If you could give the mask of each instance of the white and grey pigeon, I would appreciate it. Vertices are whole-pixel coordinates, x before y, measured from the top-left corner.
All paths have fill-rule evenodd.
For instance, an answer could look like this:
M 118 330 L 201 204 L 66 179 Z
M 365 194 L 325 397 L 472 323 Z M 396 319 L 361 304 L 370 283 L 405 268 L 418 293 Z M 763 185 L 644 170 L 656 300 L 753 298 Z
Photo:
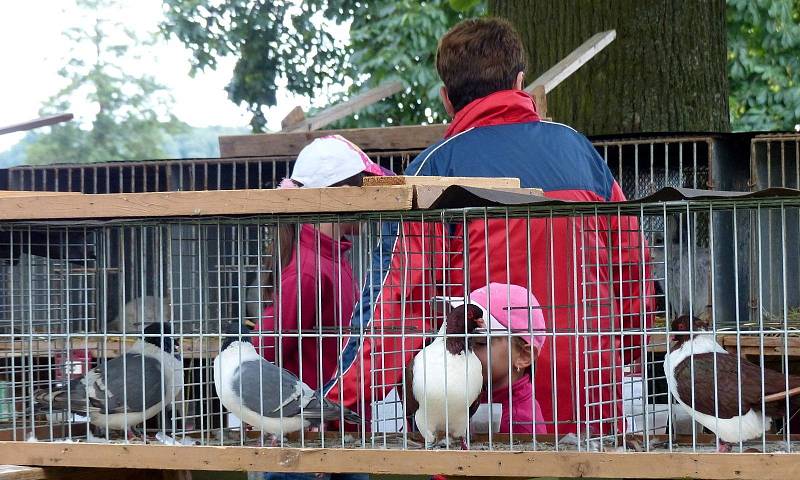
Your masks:
M 785 416 L 789 398 L 789 411 L 795 411 L 800 404 L 795 394 L 800 393 L 800 377 L 782 373 L 761 367 L 728 352 L 716 342 L 714 335 L 704 321 L 684 315 L 672 321 L 671 328 L 675 345 L 665 359 L 665 372 L 669 390 L 678 403 L 699 423 L 717 435 L 720 441 L 720 452 L 729 452 L 732 443 L 744 442 L 761 437 L 771 426 L 772 419 Z M 689 333 L 693 328 L 695 333 L 692 338 Z M 714 373 L 716 369 L 716 392 Z M 764 388 L 762 392 L 762 374 Z
M 359 415 L 328 400 L 319 392 L 312 389 L 292 373 L 275 365 L 260 356 L 249 339 L 250 330 L 243 324 L 240 328 L 236 323 L 226 326 L 219 355 L 214 360 L 214 384 L 222 405 L 245 423 L 271 436 L 274 447 L 278 437 L 329 421 L 342 420 L 348 423 L 358 424 L 361 420 Z
M 176 397 L 183 389 L 182 361 L 174 355 L 169 324 L 149 324 L 144 330 L 144 337 L 127 349 L 125 355 L 108 360 L 87 372 L 84 376 L 72 380 L 66 385 L 55 390 L 45 389 L 34 392 L 34 399 L 39 409 L 65 410 L 88 416 L 91 424 L 102 430 L 124 430 L 129 436 L 134 433 L 134 427 L 157 415 L 163 408 L 170 407 Z
M 463 448 L 470 419 L 477 409 L 483 385 L 482 363 L 475 354 L 465 333 L 473 333 L 479 325 L 478 321 L 483 315 L 482 310 L 474 304 L 456 306 L 448 314 L 440 332 L 448 334 L 440 336 L 416 354 L 406 369 L 406 383 L 411 385 L 412 395 L 405 394 L 406 416 L 414 415 L 415 424 L 429 447 L 441 438 L 446 445 L 449 437 L 461 439 Z

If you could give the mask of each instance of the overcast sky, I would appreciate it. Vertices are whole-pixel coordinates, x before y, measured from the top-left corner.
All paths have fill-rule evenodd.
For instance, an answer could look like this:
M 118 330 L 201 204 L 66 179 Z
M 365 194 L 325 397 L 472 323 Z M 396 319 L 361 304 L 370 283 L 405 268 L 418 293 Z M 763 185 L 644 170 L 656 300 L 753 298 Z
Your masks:
M 62 36 L 63 29 L 82 24 L 81 13 L 69 0 L 0 0 L 0 73 L 0 127 L 36 118 L 42 102 L 57 92 L 63 84 L 57 73 L 68 53 L 69 45 Z M 189 54 L 178 41 L 161 41 L 132 70 L 147 72 L 170 89 L 175 100 L 174 111 L 178 118 L 191 125 L 200 127 L 213 125 L 234 126 L 248 126 L 249 118 L 244 108 L 238 107 L 228 100 L 224 88 L 230 78 L 235 58 L 223 59 L 217 71 L 201 73 L 194 78 L 189 77 Z M 162 16 L 162 0 L 127 0 L 115 14 L 142 35 L 155 31 Z M 278 129 L 282 118 L 296 105 L 308 108 L 308 99 L 294 97 L 284 91 L 279 93 L 278 104 L 268 115 L 270 129 Z M 0 151 L 4 151 L 22 138 L 24 133 L 0 135 Z M 81 106 L 76 104 L 74 113 L 80 114 Z

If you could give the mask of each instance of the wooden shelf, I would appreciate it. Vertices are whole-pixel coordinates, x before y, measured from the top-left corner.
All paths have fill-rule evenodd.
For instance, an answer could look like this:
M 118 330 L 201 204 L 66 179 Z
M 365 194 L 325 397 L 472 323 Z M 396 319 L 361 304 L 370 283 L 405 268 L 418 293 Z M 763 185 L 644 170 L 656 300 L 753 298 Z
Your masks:
M 7 339 L 0 340 L 0 358 L 33 356 L 38 357 L 47 357 L 49 352 L 54 355 L 67 349 L 89 350 L 94 358 L 105 358 L 119 356 L 122 350 L 123 343 L 127 343 L 129 349 L 136 341 L 135 335 L 125 341 L 119 336 L 111 334 L 104 340 L 95 334 L 87 339 L 81 338 L 79 333 L 68 340 L 64 338 L 26 340 L 17 340 L 12 342 Z M 181 352 L 184 359 L 213 358 L 218 352 L 219 344 L 218 337 L 192 337 L 186 338 L 181 342 Z
M 467 476 L 544 477 L 655 478 L 739 479 L 767 480 L 778 479 L 795 479 L 800 477 L 800 457 L 796 454 L 638 453 L 532 452 L 469 451 L 465 450 L 401 451 L 373 449 L 301 449 L 233 447 L 58 443 L 0 442 L 0 462 L 47 467 L 77 467 L 228 471 L 316 472 L 325 473 L 347 472 L 380 474 L 423 475 L 437 474 Z
M 763 351 L 761 347 L 762 343 L 762 338 L 757 335 L 741 334 L 737 340 L 736 334 L 721 334 L 717 335 L 717 341 L 727 350 L 731 353 L 736 353 L 740 351 L 742 355 L 763 355 L 769 357 L 781 356 L 785 355 L 792 356 L 800 356 L 800 331 L 795 335 L 791 335 L 784 339 L 784 336 L 763 336 Z M 662 333 L 648 334 L 649 342 L 648 351 L 659 353 L 663 353 L 667 351 L 665 344 L 666 338 L 666 334 Z M 737 350 L 737 343 L 741 347 Z

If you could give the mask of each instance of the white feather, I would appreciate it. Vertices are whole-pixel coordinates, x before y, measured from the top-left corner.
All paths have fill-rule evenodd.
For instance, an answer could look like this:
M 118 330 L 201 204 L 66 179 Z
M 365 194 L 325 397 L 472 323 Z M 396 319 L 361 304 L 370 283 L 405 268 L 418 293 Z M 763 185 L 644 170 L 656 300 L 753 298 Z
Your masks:
M 415 355 L 413 367 L 413 393 L 420 406 L 415 414 L 415 423 L 428 443 L 434 443 L 437 432 L 446 432 L 454 438 L 465 438 L 469 419 L 469 408 L 480 394 L 483 384 L 482 364 L 472 351 L 463 352 L 457 355 L 452 354 L 446 349 L 445 340 L 438 338 L 428 346 Z
M 691 399 L 688 405 L 679 397 L 677 383 L 674 374 L 674 368 L 693 354 L 699 354 L 716 352 L 720 354 L 730 354 L 714 340 L 713 334 L 707 333 L 701 334 L 695 334 L 693 340 L 686 341 L 679 348 L 672 351 L 665 359 L 665 372 L 669 388 L 672 395 L 676 400 L 696 421 L 716 434 L 723 441 L 730 443 L 742 442 L 761 437 L 771 425 L 771 418 L 763 416 L 760 412 L 751 409 L 742 416 L 737 416 L 727 419 L 719 418 L 699 412 L 691 408 Z M 710 379 L 708 388 L 714 388 L 713 379 Z

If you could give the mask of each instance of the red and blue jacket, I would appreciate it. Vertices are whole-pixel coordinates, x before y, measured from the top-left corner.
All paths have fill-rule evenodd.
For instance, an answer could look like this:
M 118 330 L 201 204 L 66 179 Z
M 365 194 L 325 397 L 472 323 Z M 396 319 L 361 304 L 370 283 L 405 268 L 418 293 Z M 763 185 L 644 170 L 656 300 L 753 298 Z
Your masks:
M 403 331 L 432 331 L 425 320 L 430 314 L 430 299 L 437 295 L 458 296 L 492 282 L 511 283 L 529 288 L 539 300 L 552 337 L 537 360 L 534 391 L 550 433 L 576 432 L 581 424 L 601 433 L 609 433 L 604 424 L 622 428 L 622 368 L 639 358 L 644 327 L 649 324 L 653 293 L 647 248 L 635 217 L 598 215 L 586 216 L 473 220 L 453 225 L 437 222 L 386 222 L 381 225 L 381 241 L 374 253 L 370 273 L 353 317 L 354 334 L 341 356 L 341 376 L 328 383 L 327 397 L 368 415 L 371 403 L 382 398 L 402 381 L 404 364 L 422 347 L 422 338 L 397 335 Z M 568 126 L 541 120 L 471 128 L 436 143 L 420 153 L 405 171 L 406 176 L 518 177 L 523 188 L 541 188 L 549 198 L 573 201 L 604 202 L 625 201 L 625 197 L 604 161 L 585 137 Z

